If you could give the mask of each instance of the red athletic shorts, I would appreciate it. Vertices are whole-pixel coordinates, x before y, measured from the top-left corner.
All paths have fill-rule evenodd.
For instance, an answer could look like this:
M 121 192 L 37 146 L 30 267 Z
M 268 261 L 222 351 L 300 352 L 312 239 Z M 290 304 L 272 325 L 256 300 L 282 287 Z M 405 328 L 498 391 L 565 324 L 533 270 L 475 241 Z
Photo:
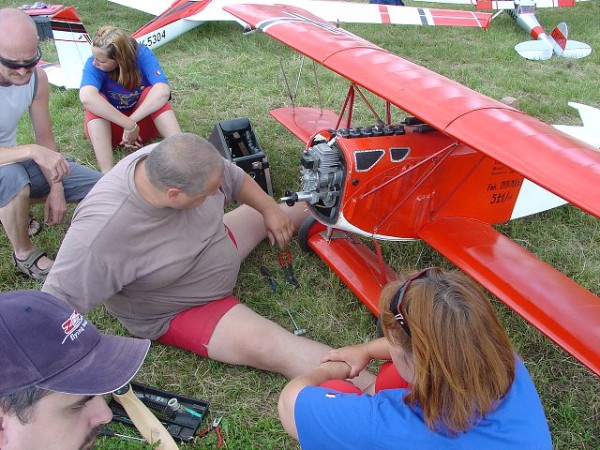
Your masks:
M 184 349 L 192 352 L 204 357 L 208 357 L 207 346 L 217 324 L 223 316 L 226 313 L 240 302 L 231 295 L 222 299 L 216 300 L 204 305 L 191 308 L 180 313 L 171 321 L 167 332 L 157 339 L 159 343 Z
M 138 122 L 138 126 L 140 127 L 140 135 L 143 143 L 147 143 L 160 136 L 154 122 L 163 112 L 172 110 L 171 104 L 167 102 L 163 107 Z M 111 121 L 112 145 L 114 147 L 118 146 L 122 139 L 124 129 Z M 144 90 L 136 106 L 128 110 L 121 110 L 122 113 L 129 116 L 141 105 L 152 88 L 151 86 Z M 84 130 L 89 141 L 88 122 L 100 117 L 85 109 Z
M 220 319 L 232 308 L 241 302 L 231 296 L 212 301 L 206 304 L 197 306 L 184 311 L 175 316 L 171 321 L 167 332 L 155 340 L 162 344 L 181 348 L 192 352 L 204 357 L 208 357 L 208 352 L 206 347 Z M 229 229 L 226 227 L 231 241 L 237 246 L 235 238 Z
M 392 362 L 386 362 L 381 367 L 377 375 L 375 385 L 375 392 L 379 392 L 380 390 L 398 388 L 406 388 L 410 386 L 401 376 Z M 345 393 L 351 393 L 362 394 L 361 390 L 350 382 L 343 380 L 330 380 L 320 385 L 323 387 Z

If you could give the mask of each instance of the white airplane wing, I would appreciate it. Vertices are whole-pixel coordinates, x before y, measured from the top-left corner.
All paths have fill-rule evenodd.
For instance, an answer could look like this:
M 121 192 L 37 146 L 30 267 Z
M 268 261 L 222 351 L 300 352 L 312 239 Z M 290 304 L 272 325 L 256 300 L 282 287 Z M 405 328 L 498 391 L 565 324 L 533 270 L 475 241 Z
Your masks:
M 568 104 L 579 111 L 583 126 L 559 125 L 554 125 L 555 128 L 569 135 L 600 149 L 600 109 L 574 102 L 569 102 Z
M 458 26 L 488 28 L 493 14 L 481 12 L 456 10 L 421 8 L 350 2 L 345 1 L 296 0 L 174 0 L 166 9 L 160 10 L 167 4 L 164 0 L 157 2 L 134 0 L 109 0 L 142 11 L 151 12 L 157 16 L 132 34 L 135 39 L 149 47 L 156 48 L 167 43 L 181 35 L 205 22 L 214 21 L 223 21 L 236 22 L 243 26 L 247 26 L 244 22 L 225 11 L 223 7 L 248 3 L 265 5 L 282 4 L 300 7 L 313 14 L 329 22 L 336 23 L 363 23 L 380 24 Z
M 173 0 L 109 0 L 110 2 L 118 4 L 125 6 L 144 12 L 157 16 L 159 15 L 169 8 L 173 2 Z
M 275 3 L 299 7 L 331 23 L 394 24 L 398 25 L 465 26 L 487 28 L 491 19 L 491 15 L 467 11 L 410 7 L 348 2 L 343 1 L 309 0 L 212 0 L 204 10 L 188 18 L 192 20 L 208 21 L 215 20 L 238 20 L 222 9 L 226 6 L 248 3 L 271 5 Z

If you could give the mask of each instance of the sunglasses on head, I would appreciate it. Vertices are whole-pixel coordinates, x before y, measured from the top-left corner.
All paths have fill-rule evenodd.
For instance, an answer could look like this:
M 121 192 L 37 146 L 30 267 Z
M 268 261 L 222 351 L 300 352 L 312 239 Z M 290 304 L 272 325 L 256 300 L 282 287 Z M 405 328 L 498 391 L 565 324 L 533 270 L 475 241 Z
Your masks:
M 37 50 L 37 55 L 33 59 L 25 61 L 18 61 L 7 59 L 1 56 L 0 57 L 0 63 L 6 67 L 10 69 L 17 70 L 22 68 L 26 69 L 30 69 L 36 66 L 41 59 L 42 55 L 41 50 L 38 45 Z
M 441 272 L 440 267 L 430 267 L 422 270 L 409 277 L 400 287 L 393 299 L 390 305 L 390 310 L 397 322 L 409 337 L 411 337 L 410 329 L 400 308 L 404 297 L 408 289 L 412 282 L 421 278 L 424 278 L 430 271 Z

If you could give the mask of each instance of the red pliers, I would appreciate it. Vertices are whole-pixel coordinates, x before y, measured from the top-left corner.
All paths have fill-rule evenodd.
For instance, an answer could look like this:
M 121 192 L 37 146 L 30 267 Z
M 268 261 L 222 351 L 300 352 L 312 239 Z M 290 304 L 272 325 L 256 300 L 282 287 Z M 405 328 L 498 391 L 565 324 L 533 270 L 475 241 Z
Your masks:
M 296 289 L 300 288 L 300 285 L 294 273 L 292 265 L 291 256 L 290 252 L 289 247 L 286 247 L 286 251 L 285 260 L 282 252 L 278 250 L 278 258 L 279 264 L 282 268 L 285 276 L 285 281 Z
M 198 434 L 196 438 L 201 438 L 210 432 L 214 430 L 217 436 L 218 441 L 217 442 L 217 448 L 219 449 L 224 445 L 224 440 L 221 433 L 220 424 L 222 417 L 217 417 L 219 418 L 214 419 L 211 425 L 210 425 L 205 429 Z

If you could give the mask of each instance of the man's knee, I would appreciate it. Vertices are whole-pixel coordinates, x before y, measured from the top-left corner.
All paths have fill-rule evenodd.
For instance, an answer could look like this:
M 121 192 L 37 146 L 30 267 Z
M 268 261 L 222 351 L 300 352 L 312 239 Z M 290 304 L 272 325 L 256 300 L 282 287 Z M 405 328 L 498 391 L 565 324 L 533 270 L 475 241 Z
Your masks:
M 0 206 L 0 210 L 5 210 L 11 207 L 25 203 L 28 204 L 30 203 L 30 185 L 26 184 L 18 191 L 14 195 L 6 197 L 2 199 L 2 206 Z

